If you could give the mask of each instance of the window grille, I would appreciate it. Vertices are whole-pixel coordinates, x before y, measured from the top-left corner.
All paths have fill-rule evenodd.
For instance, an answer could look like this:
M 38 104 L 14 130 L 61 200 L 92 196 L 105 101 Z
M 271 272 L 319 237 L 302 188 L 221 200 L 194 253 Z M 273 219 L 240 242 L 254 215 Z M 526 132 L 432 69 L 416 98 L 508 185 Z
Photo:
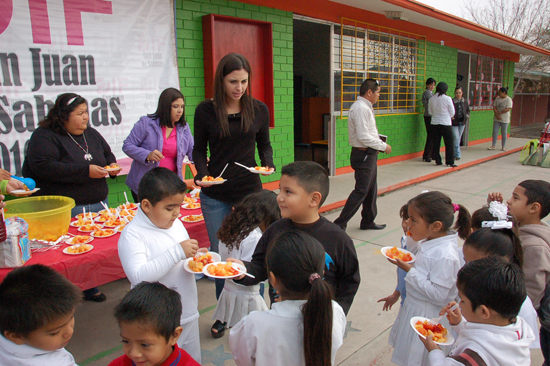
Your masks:
M 478 110 L 483 109 L 493 109 L 493 102 L 497 95 L 498 89 L 502 87 L 504 75 L 504 60 L 491 57 L 479 54 L 477 55 L 471 55 L 470 64 L 470 104 L 473 108 Z
M 404 114 L 419 113 L 422 108 L 420 100 L 424 87 L 426 68 L 426 37 L 418 35 L 347 19 L 342 19 L 340 25 L 334 26 L 334 47 L 335 111 L 339 112 L 341 117 L 346 116 L 352 104 L 358 95 L 361 83 L 368 78 L 376 79 L 381 86 L 380 99 L 373 107 L 376 114 Z

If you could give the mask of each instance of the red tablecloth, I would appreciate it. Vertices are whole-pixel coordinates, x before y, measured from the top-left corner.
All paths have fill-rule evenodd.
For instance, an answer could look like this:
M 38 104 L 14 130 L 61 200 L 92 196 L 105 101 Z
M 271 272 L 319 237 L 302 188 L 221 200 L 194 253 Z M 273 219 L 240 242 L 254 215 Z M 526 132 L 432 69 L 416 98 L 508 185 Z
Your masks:
M 24 265 L 41 264 L 47 265 L 55 269 L 77 286 L 83 290 L 95 287 L 126 277 L 119 259 L 117 245 L 120 234 L 115 235 L 107 238 L 95 238 L 90 244 L 94 246 L 94 249 L 87 253 L 80 255 L 67 255 L 61 251 L 69 245 L 63 244 L 61 248 L 44 252 L 33 253 L 31 259 Z M 182 221 L 189 234 L 190 238 L 198 240 L 200 247 L 209 247 L 210 245 L 204 221 L 193 223 L 184 222 Z M 181 208 L 181 215 L 197 215 L 201 213 L 201 209 L 190 210 Z M 0 269 L 0 282 L 1 282 L 12 269 Z M 69 232 L 75 234 L 83 234 L 78 232 L 76 228 L 70 227 Z

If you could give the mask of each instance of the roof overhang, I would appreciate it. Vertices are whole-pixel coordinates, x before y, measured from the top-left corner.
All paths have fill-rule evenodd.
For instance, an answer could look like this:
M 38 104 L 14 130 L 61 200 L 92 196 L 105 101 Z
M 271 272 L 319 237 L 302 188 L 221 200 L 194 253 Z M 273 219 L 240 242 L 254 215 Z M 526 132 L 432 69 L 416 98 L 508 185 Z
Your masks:
M 439 30 L 447 33 L 452 34 L 506 51 L 512 52 L 518 54 L 542 56 L 550 56 L 550 51 L 518 40 L 479 25 L 475 23 L 447 13 L 424 4 L 411 0 L 330 0 L 330 1 L 384 15 L 386 11 L 401 11 L 407 13 L 409 17 L 408 22 Z M 455 46 L 460 49 L 460 45 L 452 45 Z

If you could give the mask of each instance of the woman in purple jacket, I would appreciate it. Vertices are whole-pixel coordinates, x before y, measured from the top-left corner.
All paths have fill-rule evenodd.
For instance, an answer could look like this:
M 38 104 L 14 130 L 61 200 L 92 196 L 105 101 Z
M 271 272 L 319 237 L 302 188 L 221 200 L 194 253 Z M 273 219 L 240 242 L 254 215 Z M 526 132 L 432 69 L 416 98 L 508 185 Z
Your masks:
M 128 137 L 124 141 L 122 149 L 133 160 L 130 171 L 126 180 L 126 184 L 131 190 L 134 201 L 138 202 L 137 194 L 139 182 L 146 172 L 156 167 L 165 167 L 173 171 L 183 180 L 182 167 L 185 156 L 191 161 L 194 144 L 194 140 L 189 127 L 185 119 L 184 97 L 180 91 L 174 88 L 167 88 L 160 94 L 156 113 L 141 117 L 134 126 Z

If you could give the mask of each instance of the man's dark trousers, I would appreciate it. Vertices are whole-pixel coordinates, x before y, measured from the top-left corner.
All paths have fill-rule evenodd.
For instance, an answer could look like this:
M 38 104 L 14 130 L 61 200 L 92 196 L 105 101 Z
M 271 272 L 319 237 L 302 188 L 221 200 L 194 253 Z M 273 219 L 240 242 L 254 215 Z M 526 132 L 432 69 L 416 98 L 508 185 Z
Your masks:
M 423 160 L 427 160 L 428 161 L 432 158 L 433 138 L 434 138 L 433 133 L 431 126 L 431 116 L 424 116 L 425 127 L 426 129 L 427 134 L 425 146 L 423 154 Z
M 377 207 L 376 203 L 377 193 L 377 167 L 378 151 L 372 148 L 362 149 L 353 147 L 351 152 L 350 159 L 351 166 L 355 171 L 355 187 L 348 198 L 341 214 L 333 223 L 345 229 L 349 220 L 355 215 L 361 205 L 364 205 L 361 214 L 362 217 L 360 227 L 364 229 L 372 225 L 377 214 Z

